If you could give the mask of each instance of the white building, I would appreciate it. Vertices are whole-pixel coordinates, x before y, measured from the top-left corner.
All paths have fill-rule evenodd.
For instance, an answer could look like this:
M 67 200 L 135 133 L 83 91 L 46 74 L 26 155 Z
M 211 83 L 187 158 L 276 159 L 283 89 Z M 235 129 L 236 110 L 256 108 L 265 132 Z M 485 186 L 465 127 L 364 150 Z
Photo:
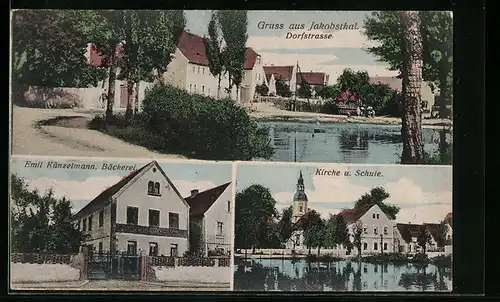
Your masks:
M 126 252 L 134 254 L 144 251 L 150 255 L 182 256 L 188 249 L 189 227 L 189 206 L 179 193 L 175 186 L 155 160 L 125 177 L 117 183 L 105 190 L 72 217 L 79 229 L 90 237 L 85 243 L 94 251 Z
M 200 245 L 201 251 L 206 257 L 213 253 L 217 253 L 227 254 L 231 249 L 233 223 L 232 222 L 232 188 L 229 182 L 202 192 L 198 192 L 198 190 L 192 190 L 190 196 L 185 198 L 186 202 L 190 205 L 190 218 L 191 224 L 196 224 L 201 232 L 201 240 Z
M 260 56 L 252 48 L 246 48 L 245 56 L 243 80 L 238 90 L 234 85 L 230 94 L 226 90 L 229 85 L 227 73 L 221 76 L 219 89 L 219 78 L 212 75 L 210 71 L 208 58 L 206 54 L 204 38 L 184 30 L 181 34 L 175 51 L 172 55 L 172 59 L 168 66 L 167 70 L 163 75 L 165 82 L 189 92 L 217 98 L 224 98 L 229 97 L 234 100 L 244 103 L 252 100 L 255 92 L 255 86 L 261 84 L 264 77 L 264 73 Z M 85 102 L 85 107 L 92 108 L 104 108 L 102 102 L 99 101 L 100 94 L 108 88 L 107 80 L 97 86 L 92 90 L 86 90 L 91 100 Z M 114 109 L 126 108 L 128 95 L 126 87 L 126 82 L 117 80 L 115 87 L 115 98 Z M 97 66 L 106 67 L 106 62 L 104 62 L 96 49 L 89 44 L 87 54 L 90 64 Z M 152 83 L 141 82 L 139 86 L 139 104 L 144 98 L 146 89 L 152 87 Z M 122 50 L 121 45 L 117 49 L 117 54 L 121 54 Z

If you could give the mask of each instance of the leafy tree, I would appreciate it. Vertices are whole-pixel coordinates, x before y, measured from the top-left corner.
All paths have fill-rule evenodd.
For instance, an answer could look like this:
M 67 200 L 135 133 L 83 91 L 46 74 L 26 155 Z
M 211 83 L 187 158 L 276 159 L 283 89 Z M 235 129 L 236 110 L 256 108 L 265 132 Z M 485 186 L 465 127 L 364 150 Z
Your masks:
M 390 105 L 396 102 L 396 98 L 397 92 L 390 87 L 390 86 L 386 84 L 379 84 L 367 84 L 361 87 L 359 95 L 364 104 L 368 106 L 372 106 L 374 110 L 378 113 L 386 113 L 393 115 L 398 115 L 393 108 L 390 108 Z M 398 109 L 396 106 L 396 110 Z
M 75 19 L 71 11 L 58 10 L 18 10 L 13 13 L 12 32 L 12 57 L 13 83 L 15 96 L 24 91 L 20 91 L 21 85 L 32 85 L 44 87 L 87 87 L 91 85 L 96 86 L 98 81 L 106 78 L 106 71 L 90 66 L 85 56 L 88 40 L 86 27 L 82 25 L 82 19 Z
M 303 82 L 299 87 L 297 91 L 298 96 L 301 97 L 306 98 L 310 98 L 312 95 L 312 91 L 311 86 L 307 83 Z
M 278 96 L 285 97 L 291 97 L 292 93 L 289 86 L 283 81 L 283 80 L 279 79 L 275 81 L 276 93 Z
M 285 243 L 287 240 L 291 238 L 292 234 L 292 206 L 288 207 L 288 208 L 284 209 L 281 215 L 280 219 L 278 223 L 278 232 L 280 240 L 281 243 Z
M 349 91 L 353 94 L 359 97 L 363 86 L 369 84 L 369 74 L 365 71 L 354 71 L 350 69 L 344 69 L 342 73 L 337 80 L 337 84 L 341 92 Z
M 260 84 L 262 85 L 257 85 L 255 89 L 257 94 L 264 96 L 268 95 L 269 90 L 268 86 L 264 83 Z
M 263 187 L 265 186 L 255 184 L 236 194 L 235 219 L 235 244 L 236 248 L 247 248 L 251 247 L 255 252 L 255 248 L 260 246 L 260 244 L 265 236 L 264 232 L 270 223 L 270 219 L 277 216 L 277 213 L 275 207 L 276 202 L 268 188 Z
M 72 216 L 71 211 L 71 202 L 65 198 L 60 199 L 62 200 L 57 200 L 53 205 L 53 213 L 52 217 L 53 223 L 50 228 L 52 249 L 55 253 L 65 254 L 77 252 L 80 245 L 85 239 L 83 234 L 79 230 L 75 229 L 71 219 Z
M 319 213 L 313 210 L 311 210 L 302 216 L 303 224 L 303 230 L 304 242 L 306 246 L 307 246 L 309 250 L 309 255 L 311 252 L 311 247 L 318 247 L 318 252 L 320 247 L 323 243 L 325 238 L 324 233 L 324 223 Z
M 247 30 L 248 24 L 247 10 L 222 10 L 217 12 L 217 16 L 224 41 L 225 41 L 225 46 L 222 51 L 223 55 L 223 63 L 228 74 L 228 93 L 232 90 L 233 85 L 235 85 L 237 90 L 237 95 L 239 95 L 239 87 L 242 81 L 244 71 L 243 67 L 245 60 L 246 43 L 248 38 Z
M 349 251 L 351 247 L 351 244 L 347 225 L 345 222 L 342 216 L 338 215 L 334 215 L 334 225 L 333 223 L 334 231 L 334 239 L 335 237 L 334 243 L 337 244 L 341 244 L 345 246 Z
M 340 87 L 337 85 L 328 85 L 324 86 L 318 86 L 320 87 L 317 92 L 317 95 L 320 97 L 324 99 L 332 99 L 338 96 L 341 92 Z
M 417 243 L 422 249 L 424 255 L 426 254 L 427 246 L 428 242 L 429 244 L 431 240 L 431 237 L 429 233 L 425 228 L 426 227 L 422 227 L 417 237 Z
M 363 225 L 361 221 L 357 221 L 353 226 L 353 244 L 356 248 L 358 252 L 358 257 L 362 256 L 361 255 L 362 243 L 362 238 L 364 231 Z
M 376 187 L 371 189 L 369 193 L 363 194 L 355 203 L 355 209 L 363 207 L 370 207 L 376 205 L 390 218 L 388 219 L 394 220 L 399 212 L 400 208 L 396 206 L 384 203 L 384 199 L 385 200 L 391 196 L 383 187 Z
M 199 222 L 192 220 L 190 220 L 189 235 L 189 241 L 190 253 L 193 255 L 203 255 L 204 250 L 204 246 L 202 240 L 202 228 Z
M 223 38 L 219 34 L 220 29 L 220 25 L 216 13 L 212 13 L 210 21 L 208 25 L 208 37 L 204 38 L 205 49 L 209 63 L 209 69 L 212 75 L 218 78 L 218 82 L 217 99 L 219 96 L 220 89 L 221 83 L 221 78 L 225 70 L 222 47 Z
M 452 16 L 449 12 L 427 11 L 418 12 L 421 22 L 419 28 L 422 36 L 423 56 L 423 79 L 431 84 L 431 87 L 438 87 L 445 101 L 451 96 L 452 88 L 453 36 Z M 402 76 L 403 71 L 404 41 L 405 30 L 404 26 L 400 19 L 400 12 L 396 11 L 384 11 L 382 12 L 375 12 L 366 18 L 364 23 L 365 33 L 369 39 L 380 42 L 379 46 L 369 48 L 368 51 L 378 57 L 380 61 L 388 63 L 391 70 L 399 71 Z M 445 113 L 441 111 L 446 109 L 444 101 L 440 106 L 440 115 Z
M 435 239 L 438 247 L 444 247 L 448 242 L 447 237 L 448 229 L 445 221 L 441 221 L 438 228 L 437 227 L 436 237 Z

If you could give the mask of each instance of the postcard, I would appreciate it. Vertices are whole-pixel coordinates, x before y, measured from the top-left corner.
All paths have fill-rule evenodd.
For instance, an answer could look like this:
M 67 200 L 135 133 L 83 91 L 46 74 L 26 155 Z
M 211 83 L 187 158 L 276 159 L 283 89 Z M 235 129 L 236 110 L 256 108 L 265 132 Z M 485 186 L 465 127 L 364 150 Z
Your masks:
M 12 15 L 12 153 L 18 155 L 114 157 L 289 162 L 318 162 L 372 164 L 411 164 L 452 165 L 452 135 L 453 15 L 445 11 L 272 11 L 158 10 L 143 11 L 119 10 L 110 11 L 32 10 L 15 10 Z M 133 20 L 128 31 L 117 20 Z
M 452 168 L 445 166 L 359 165 L 343 164 L 266 164 L 238 163 L 236 176 L 234 264 L 234 290 L 239 291 L 376 292 L 451 292 L 453 283 L 452 272 Z
M 13 157 L 11 164 L 10 276 L 12 289 L 45 289 L 161 291 L 201 290 L 222 291 L 230 290 L 232 277 L 231 258 L 233 231 L 233 174 L 232 163 L 207 163 L 140 159 L 31 157 Z

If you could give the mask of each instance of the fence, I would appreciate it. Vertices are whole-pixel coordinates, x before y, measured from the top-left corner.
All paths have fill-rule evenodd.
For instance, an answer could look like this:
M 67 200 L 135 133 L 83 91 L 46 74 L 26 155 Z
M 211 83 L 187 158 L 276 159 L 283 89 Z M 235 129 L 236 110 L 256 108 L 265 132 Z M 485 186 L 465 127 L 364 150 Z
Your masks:
M 11 253 L 11 263 L 18 263 L 41 264 L 71 264 L 72 254 L 63 254 L 41 253 Z
M 210 257 L 206 258 L 196 257 L 180 257 L 158 256 L 148 256 L 150 260 L 149 263 L 150 266 L 156 266 L 177 267 L 181 266 L 182 267 L 190 266 L 201 267 L 230 267 L 230 257 Z
M 270 255 L 281 256 L 279 255 L 289 256 L 294 254 L 297 255 L 309 255 L 309 250 L 310 249 L 294 249 L 296 250 L 289 249 L 256 249 L 254 254 L 252 249 L 241 249 L 237 251 L 240 254 L 266 255 Z M 312 248 L 310 251 L 310 255 L 326 255 L 337 257 L 342 257 L 346 256 L 346 249 L 320 249 L 319 254 L 317 248 Z

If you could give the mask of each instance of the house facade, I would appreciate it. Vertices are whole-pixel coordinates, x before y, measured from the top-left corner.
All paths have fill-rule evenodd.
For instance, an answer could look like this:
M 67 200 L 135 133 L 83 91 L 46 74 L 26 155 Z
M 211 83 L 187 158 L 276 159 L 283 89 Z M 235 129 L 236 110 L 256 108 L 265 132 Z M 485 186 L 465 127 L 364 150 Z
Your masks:
M 229 182 L 202 192 L 198 192 L 198 190 L 192 190 L 191 195 L 185 198 L 186 202 L 190 205 L 190 210 L 191 230 L 194 235 L 194 224 L 201 233 L 199 245 L 197 251 L 191 250 L 196 253 L 200 253 L 206 256 L 226 254 L 231 250 L 232 234 L 233 225 L 232 220 L 232 214 L 233 210 L 232 201 L 232 188 Z
M 179 193 L 175 186 L 155 160 L 125 177 L 117 183 L 104 191 L 73 216 L 73 221 L 89 238 L 83 243 L 93 251 L 125 252 L 135 254 L 143 251 L 147 254 L 152 255 L 181 256 L 188 250 L 189 227 L 189 206 Z
M 317 89 L 324 86 L 328 84 L 329 80 L 329 76 L 322 72 L 314 72 L 310 71 L 312 72 L 301 72 L 297 73 L 297 85 L 301 85 L 302 83 L 306 83 L 310 85 L 313 98 L 316 94 L 316 89 Z
M 262 66 L 265 74 L 267 82 L 268 81 L 267 85 L 269 89 L 269 95 L 276 95 L 276 81 L 280 80 L 289 86 L 291 92 L 295 95 L 296 85 L 296 66 L 277 66 L 272 65 L 268 66 Z

